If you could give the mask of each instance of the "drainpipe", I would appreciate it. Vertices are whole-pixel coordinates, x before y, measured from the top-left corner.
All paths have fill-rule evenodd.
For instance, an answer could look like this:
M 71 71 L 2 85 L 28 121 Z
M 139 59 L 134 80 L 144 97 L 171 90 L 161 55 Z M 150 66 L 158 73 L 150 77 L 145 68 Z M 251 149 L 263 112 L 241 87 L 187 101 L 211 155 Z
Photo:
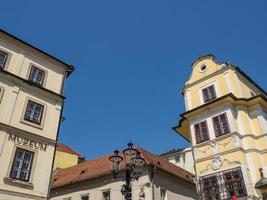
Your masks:
M 192 153 L 194 165 L 195 177 L 195 182 L 196 186 L 197 196 L 200 196 L 200 194 L 198 186 L 198 177 L 196 168 L 196 164 L 195 155 L 194 147 L 192 144 Z
M 152 196 L 152 200 L 155 200 L 155 195 L 154 180 L 154 174 L 156 173 L 157 167 L 155 166 L 154 165 L 151 173 L 151 182 Z

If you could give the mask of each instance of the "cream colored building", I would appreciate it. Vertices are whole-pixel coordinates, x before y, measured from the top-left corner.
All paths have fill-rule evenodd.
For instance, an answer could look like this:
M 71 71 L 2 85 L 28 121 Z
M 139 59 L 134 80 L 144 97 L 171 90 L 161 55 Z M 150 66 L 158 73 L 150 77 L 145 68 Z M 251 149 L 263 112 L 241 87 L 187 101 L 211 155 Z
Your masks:
M 51 191 L 51 200 L 123 200 L 123 197 L 120 191 L 121 187 L 124 183 L 123 172 L 124 174 L 124 167 L 121 168 L 120 179 L 113 179 L 111 173 L 111 164 L 109 160 L 109 154 L 100 158 L 86 161 L 76 166 L 64 169 L 60 169 L 55 172 L 53 178 L 53 185 Z M 195 184 L 193 182 L 193 174 L 179 167 L 174 165 L 166 160 L 147 151 L 141 148 L 138 148 L 146 163 L 142 175 L 138 181 L 132 182 L 131 189 L 131 200 L 138 200 L 192 200 L 196 198 Z M 144 192 L 144 199 L 140 198 L 141 192 Z
M 184 86 L 183 91 L 186 108 L 186 112 L 182 113 L 180 123 L 173 129 L 192 143 L 193 155 L 198 185 L 198 190 L 200 199 L 214 199 L 227 200 L 232 198 L 232 196 L 236 196 L 240 199 L 260 199 L 265 198 L 267 170 L 267 96 L 265 91 L 258 85 L 244 72 L 239 68 L 227 63 L 220 63 L 215 60 L 215 56 L 211 55 L 199 57 L 192 65 L 192 74 Z
M 35 47 L 8 33 L 0 29 L 0 200 L 15 200 L 46 199 L 48 194 L 53 161 L 61 118 L 64 100 L 63 92 L 65 79 L 73 70 L 73 67 Z
M 186 148 L 182 149 L 175 149 L 161 154 L 160 157 L 167 159 L 167 160 L 173 164 L 174 164 L 192 173 L 193 174 L 195 174 L 194 163 L 192 151 L 192 148 Z

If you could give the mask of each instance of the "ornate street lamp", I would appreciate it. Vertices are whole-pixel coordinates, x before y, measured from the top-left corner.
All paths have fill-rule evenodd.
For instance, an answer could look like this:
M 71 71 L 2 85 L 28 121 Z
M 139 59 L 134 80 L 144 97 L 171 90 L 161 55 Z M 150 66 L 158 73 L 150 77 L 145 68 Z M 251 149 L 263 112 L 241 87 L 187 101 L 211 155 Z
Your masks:
M 145 162 L 145 161 L 141 156 L 141 152 L 134 148 L 133 147 L 133 143 L 129 142 L 128 144 L 128 148 L 124 150 L 123 149 L 123 153 L 125 161 L 126 168 L 125 173 L 125 179 L 126 183 L 122 186 L 121 191 L 122 195 L 124 195 L 125 199 L 126 200 L 130 199 L 131 190 L 130 183 L 134 181 L 139 179 L 142 173 L 142 169 Z M 113 155 L 109 157 L 109 159 L 112 163 L 112 168 L 111 173 L 112 171 L 113 178 L 118 178 L 119 172 L 120 163 L 124 160 L 123 159 L 120 155 L 119 157 L 119 151 L 115 150 Z

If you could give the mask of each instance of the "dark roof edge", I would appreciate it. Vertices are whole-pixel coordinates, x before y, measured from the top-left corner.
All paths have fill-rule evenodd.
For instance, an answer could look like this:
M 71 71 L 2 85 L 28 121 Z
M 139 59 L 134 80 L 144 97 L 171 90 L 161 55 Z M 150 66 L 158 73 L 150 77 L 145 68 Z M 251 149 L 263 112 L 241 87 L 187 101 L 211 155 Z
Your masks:
M 197 58 L 191 65 L 192 66 L 193 66 L 204 59 L 210 57 L 214 60 L 215 58 L 216 60 L 216 56 L 215 55 L 210 53 L 211 54 L 202 55 Z
M 159 154 L 160 157 L 168 155 L 179 152 L 183 151 L 185 148 L 177 148 L 179 149 L 175 149 L 167 151 L 163 153 Z
M 254 97 L 246 98 L 240 98 L 236 97 L 233 93 L 229 93 L 214 100 L 202 105 L 188 111 L 181 114 L 180 116 L 182 116 L 195 111 L 202 108 L 208 106 L 206 105 L 210 105 L 223 99 L 229 97 L 233 98 L 236 101 L 245 101 L 247 102 L 251 100 L 255 99 L 259 97 L 261 97 L 266 101 L 267 101 L 267 97 L 266 96 L 261 94 L 253 96 Z
M 176 130 L 177 128 L 181 126 L 181 124 L 184 119 L 182 119 L 179 121 L 179 125 L 178 125 L 174 127 L 171 128 L 174 130 L 177 134 L 178 132 Z M 178 134 L 184 138 L 184 139 L 190 143 L 193 142 L 191 141 L 187 138 L 181 134 L 180 133 Z
M 265 95 L 267 96 L 267 92 L 261 87 L 251 78 L 242 70 L 238 67 L 237 66 L 233 66 L 237 71 L 247 79 L 256 87 Z
M 34 49 L 51 58 L 64 65 L 68 68 L 68 77 L 75 69 L 75 67 L 74 66 L 63 61 L 44 51 L 34 46 L 19 38 L 5 31 L 1 28 L 0 27 L 0 32 L 1 32 L 14 39 L 24 44 L 29 47 Z
M 24 79 L 21 77 L 7 71 L 0 68 L 0 73 L 4 73 L 8 75 L 18 79 L 32 86 L 40 89 L 49 93 L 57 96 L 64 100 L 65 98 L 64 96 L 55 92 L 45 88 L 34 83 L 28 80 Z
M 267 97 L 265 95 L 261 94 L 254 96 L 250 98 L 240 98 L 236 97 L 233 93 L 228 93 L 230 94 L 227 94 L 216 99 L 212 101 L 197 107 L 181 114 L 180 115 L 181 119 L 179 120 L 179 124 L 176 126 L 172 128 L 176 133 L 179 133 L 175 130 L 182 125 L 182 123 L 186 118 L 183 116 L 185 115 L 193 112 L 207 106 L 217 102 L 228 97 L 230 97 L 236 101 L 244 101 L 248 102 L 249 101 L 257 98 L 259 97 L 263 98 L 267 103 Z M 184 137 L 187 141 L 192 142 L 190 141 L 182 135 L 180 134 L 183 138 Z

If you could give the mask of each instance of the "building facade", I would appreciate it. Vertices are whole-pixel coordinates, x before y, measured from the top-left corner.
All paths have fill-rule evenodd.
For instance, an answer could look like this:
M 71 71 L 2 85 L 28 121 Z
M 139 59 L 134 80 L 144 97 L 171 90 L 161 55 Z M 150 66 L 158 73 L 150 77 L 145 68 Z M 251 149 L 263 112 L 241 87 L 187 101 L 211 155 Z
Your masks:
M 186 108 L 186 112 L 181 114 L 181 119 L 179 124 L 173 129 L 192 143 L 193 153 L 199 197 L 201 199 L 229 199 L 235 196 L 246 199 L 258 199 L 265 198 L 260 188 L 256 187 L 256 184 L 265 177 L 267 177 L 267 105 L 266 92 L 250 78 L 239 68 L 227 63 L 218 63 L 213 55 L 199 57 L 192 65 L 192 73 L 189 79 L 185 84 L 183 90 Z
M 195 174 L 194 163 L 193 155 L 192 152 L 192 148 L 185 148 L 181 149 L 174 149 L 172 150 L 161 154 L 160 157 L 167 159 L 167 160 L 173 164 L 178 166 L 192 173 L 193 174 Z
M 56 154 L 55 156 L 53 169 L 61 169 L 71 167 L 79 164 L 80 163 L 85 161 L 85 157 L 68 146 L 64 144 L 57 144 L 56 150 Z
M 48 195 L 52 167 L 64 100 L 63 92 L 64 84 L 66 77 L 73 71 L 73 67 L 61 61 L 39 49 L 6 32 L 1 29 L 0 32 L 0 199 L 9 200 L 15 200 L 46 199 Z
M 119 179 L 113 179 L 111 173 L 111 164 L 109 159 L 110 155 L 107 155 L 102 157 L 80 163 L 79 165 L 64 169 L 59 169 L 55 171 L 53 178 L 53 186 L 52 186 L 50 199 L 55 200 L 125 200 L 121 192 L 121 188 L 124 183 L 123 173 L 126 166 L 122 166 L 120 170 Z M 142 175 L 138 180 L 131 183 L 131 195 L 130 199 L 135 200 L 192 200 L 196 198 L 195 184 L 193 182 L 193 174 L 183 169 L 172 164 L 166 160 L 147 151 L 139 147 L 138 149 L 145 160 L 145 164 Z

